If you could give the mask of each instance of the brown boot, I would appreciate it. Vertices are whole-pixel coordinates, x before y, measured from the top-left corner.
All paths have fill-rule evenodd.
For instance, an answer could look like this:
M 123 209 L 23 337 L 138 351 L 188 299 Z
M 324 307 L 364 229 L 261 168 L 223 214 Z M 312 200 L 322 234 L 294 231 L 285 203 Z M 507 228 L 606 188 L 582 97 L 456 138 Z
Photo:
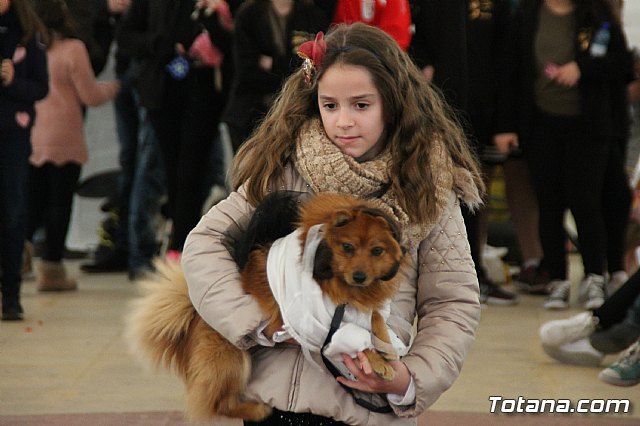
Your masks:
M 77 289 L 77 282 L 73 279 L 68 277 L 64 265 L 60 262 L 42 261 L 39 265 L 38 287 L 38 291 L 69 291 Z

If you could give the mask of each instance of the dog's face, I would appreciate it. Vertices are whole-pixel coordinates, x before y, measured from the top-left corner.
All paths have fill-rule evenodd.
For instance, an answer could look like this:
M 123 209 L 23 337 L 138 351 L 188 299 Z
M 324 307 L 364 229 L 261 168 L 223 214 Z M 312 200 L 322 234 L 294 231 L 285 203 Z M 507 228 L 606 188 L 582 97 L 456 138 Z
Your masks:
M 390 297 L 397 288 L 394 279 L 404 258 L 404 251 L 399 240 L 399 232 L 394 222 L 378 210 L 360 206 L 354 208 L 335 211 L 324 225 L 324 239 L 317 250 L 314 267 L 314 276 L 331 298 L 352 302 L 356 299 L 362 302 L 366 300 L 379 301 Z

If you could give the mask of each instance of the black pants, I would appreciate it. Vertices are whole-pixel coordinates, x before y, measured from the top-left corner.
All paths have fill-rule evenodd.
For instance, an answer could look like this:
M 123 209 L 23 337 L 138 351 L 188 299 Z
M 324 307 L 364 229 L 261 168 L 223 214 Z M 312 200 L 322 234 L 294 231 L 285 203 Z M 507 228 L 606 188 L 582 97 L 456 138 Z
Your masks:
M 218 122 L 224 99 L 215 91 L 212 69 L 200 69 L 196 68 L 191 70 L 186 80 L 178 81 L 167 78 L 166 92 L 161 109 L 149 109 L 149 117 L 156 134 L 165 165 L 169 212 L 173 222 L 173 231 L 169 249 L 181 251 L 187 235 L 200 219 L 202 206 L 207 194 L 206 178 L 212 144 L 217 131 Z
M 525 155 L 529 165 L 539 205 L 540 216 L 539 223 L 541 241 L 543 248 L 545 265 L 552 279 L 567 279 L 566 236 L 564 225 L 565 211 L 569 208 L 575 220 L 585 275 L 590 273 L 602 275 L 605 263 L 606 235 L 603 208 L 603 191 L 605 170 L 608 160 L 610 145 L 607 141 L 598 140 L 587 132 L 583 117 L 561 117 L 538 112 L 536 116 L 533 138 L 527 143 Z
M 44 226 L 46 237 L 42 259 L 47 261 L 58 262 L 62 261 L 71 216 L 74 192 L 81 172 L 81 165 L 73 163 L 68 163 L 60 166 L 50 163 L 46 163 L 39 167 L 30 166 L 29 187 L 29 209 L 27 231 L 27 239 L 32 239 L 34 233 L 40 226 Z
M 593 311 L 594 316 L 599 317 L 599 327 L 602 329 L 607 329 L 612 326 L 623 321 L 628 311 L 634 304 L 637 298 L 640 297 L 640 270 L 638 270 L 614 293 L 609 297 L 601 307 Z
M 327 417 L 319 416 L 309 413 L 301 413 L 285 412 L 275 409 L 274 409 L 272 415 L 260 422 L 255 422 L 245 421 L 243 425 L 248 426 L 304 426 L 308 425 L 315 426 L 325 426 L 336 425 L 334 426 L 346 425 L 345 423 L 337 421 Z
M 607 238 L 606 252 L 608 273 L 624 270 L 624 256 L 626 232 L 628 225 L 632 197 L 632 193 L 624 167 L 624 144 L 614 143 L 611 147 L 605 173 L 604 180 L 603 198 L 604 216 Z

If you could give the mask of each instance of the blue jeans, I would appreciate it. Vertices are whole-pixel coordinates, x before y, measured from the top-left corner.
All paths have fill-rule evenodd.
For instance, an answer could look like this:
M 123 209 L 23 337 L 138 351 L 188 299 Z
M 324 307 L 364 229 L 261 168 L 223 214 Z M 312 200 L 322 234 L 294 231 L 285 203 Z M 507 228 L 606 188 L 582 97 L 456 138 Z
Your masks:
M 147 110 L 140 106 L 138 97 L 130 83 L 125 82 L 114 102 L 116 123 L 120 149 L 119 159 L 121 170 L 119 188 L 120 223 L 117 243 L 128 252 L 128 266 L 130 270 L 151 267 L 151 262 L 156 253 L 157 247 L 155 223 L 160 206 L 160 200 L 165 192 L 164 171 L 154 131 L 147 117 Z
M 2 272 L 2 295 L 3 303 L 19 302 L 21 279 L 22 256 L 26 230 L 27 206 L 27 188 L 29 168 L 29 157 L 31 152 L 30 137 L 30 130 L 6 128 L 0 128 L 0 268 Z

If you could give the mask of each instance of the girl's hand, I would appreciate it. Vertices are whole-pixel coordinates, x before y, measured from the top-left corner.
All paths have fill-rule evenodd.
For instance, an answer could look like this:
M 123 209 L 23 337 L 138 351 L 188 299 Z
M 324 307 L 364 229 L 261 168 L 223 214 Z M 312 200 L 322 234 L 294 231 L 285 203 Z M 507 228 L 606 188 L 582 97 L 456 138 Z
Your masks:
M 435 69 L 432 65 L 428 65 L 424 67 L 423 66 L 422 71 L 423 75 L 428 82 L 432 82 L 435 73 Z
M 389 361 L 389 363 L 395 371 L 395 376 L 393 380 L 389 381 L 380 378 L 373 370 L 366 356 L 363 352 L 358 352 L 356 361 L 346 354 L 343 354 L 343 360 L 349 371 L 353 374 L 357 381 L 353 381 L 343 377 L 338 377 L 337 381 L 351 388 L 372 393 L 389 393 L 393 394 L 404 395 L 410 383 L 411 379 L 410 373 L 405 364 L 400 361 Z M 357 360 L 359 365 L 355 364 Z
M 572 61 L 558 67 L 553 78 L 555 82 L 562 86 L 569 87 L 573 87 L 577 85 L 579 80 L 581 76 L 580 69 L 575 61 Z
M 15 70 L 13 63 L 11 59 L 3 59 L 0 63 L 0 79 L 4 87 L 7 87 L 12 84 L 14 77 Z
M 273 64 L 273 58 L 270 56 L 264 55 L 260 55 L 259 60 L 259 65 L 258 63 L 259 68 L 263 70 L 264 71 L 269 72 L 272 70 Z
M 500 153 L 504 155 L 508 155 L 511 151 L 517 149 L 519 146 L 518 137 L 516 133 L 501 133 L 494 135 L 493 140 L 494 144 Z
M 130 0 L 107 0 L 107 4 L 109 11 L 113 14 L 121 14 L 125 12 L 128 8 L 130 4 Z

